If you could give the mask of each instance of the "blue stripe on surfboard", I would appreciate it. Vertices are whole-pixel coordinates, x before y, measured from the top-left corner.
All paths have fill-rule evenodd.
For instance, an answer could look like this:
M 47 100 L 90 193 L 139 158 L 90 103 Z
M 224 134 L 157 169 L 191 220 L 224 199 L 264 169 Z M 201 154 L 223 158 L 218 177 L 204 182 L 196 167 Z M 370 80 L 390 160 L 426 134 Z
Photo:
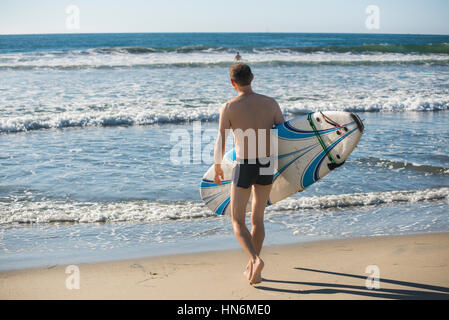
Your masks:
M 226 210 L 226 209 L 230 202 L 230 196 L 229 196 L 219 205 L 215 211 L 215 213 L 219 215 L 223 215 Z
M 217 187 L 222 186 L 220 185 L 219 185 L 210 180 L 204 179 L 203 179 L 200 185 L 201 188 Z M 222 181 L 222 185 L 224 185 L 229 184 L 233 181 L 231 180 L 224 180 L 226 181 Z
M 290 124 L 290 121 L 288 121 L 280 125 L 284 125 L 288 130 L 299 133 L 307 134 L 311 134 L 315 135 L 314 131 L 312 130 L 303 130 L 296 128 Z M 323 134 L 329 133 L 334 131 L 339 130 L 339 128 L 335 128 L 337 127 L 333 128 L 317 130 L 318 133 Z M 355 123 L 355 121 L 353 121 L 346 124 L 343 124 L 342 127 L 350 126 L 351 125 Z
M 229 206 L 230 202 L 231 201 L 228 201 L 223 210 L 221 214 L 222 215 L 224 215 L 226 211 L 228 206 Z
M 297 129 L 288 123 L 290 122 L 286 122 L 284 123 L 279 125 L 274 128 L 278 130 L 278 137 L 282 139 L 293 140 L 307 139 L 312 137 L 316 135 L 315 134 L 314 131 Z M 333 132 L 339 130 L 339 128 L 330 128 L 332 129 L 318 130 L 317 130 L 321 135 Z M 347 124 L 342 125 L 344 126 L 348 126 L 354 124 L 355 122 L 354 121 Z
M 297 156 L 286 164 L 275 173 L 274 176 L 273 182 L 277 179 L 280 174 L 284 171 L 293 163 L 301 157 L 308 153 L 311 149 L 312 149 L 319 145 L 317 144 L 318 145 L 313 145 L 303 149 L 300 151 L 304 151 L 304 152 Z
M 302 184 L 303 188 L 305 188 L 317 181 L 319 180 L 318 173 L 319 173 L 319 169 L 322 163 L 326 156 L 326 152 L 323 150 L 311 163 L 306 170 L 302 180 Z M 358 129 L 359 128 L 355 128 L 347 133 L 332 144 L 328 147 L 329 151 L 333 149 L 335 146 L 352 133 Z
M 203 200 L 205 203 L 207 205 L 218 198 L 222 196 L 223 193 L 221 191 L 220 193 L 214 194 L 210 196 L 204 197 Z
M 310 150 L 314 148 L 319 145 L 318 142 L 317 144 L 311 145 L 305 148 L 294 151 L 286 154 L 280 155 L 279 154 L 278 159 L 280 159 L 296 154 L 305 150 L 309 151 Z
M 274 128 L 278 130 L 277 134 L 279 138 L 283 139 L 296 140 L 310 138 L 314 136 L 315 135 L 313 131 L 311 133 L 303 132 L 297 132 L 289 129 L 293 127 L 287 128 L 290 126 L 286 123 L 279 125 Z
M 237 150 L 233 149 L 229 151 L 226 155 L 231 161 L 235 161 L 236 159 L 236 151 Z
M 290 122 L 285 122 L 284 125 L 288 130 L 298 133 L 306 134 L 308 135 L 310 134 L 315 135 L 314 131 L 312 130 L 303 130 L 296 128 L 289 123 Z M 335 131 L 338 128 L 329 128 L 331 129 L 316 130 L 321 134 L 323 134 Z

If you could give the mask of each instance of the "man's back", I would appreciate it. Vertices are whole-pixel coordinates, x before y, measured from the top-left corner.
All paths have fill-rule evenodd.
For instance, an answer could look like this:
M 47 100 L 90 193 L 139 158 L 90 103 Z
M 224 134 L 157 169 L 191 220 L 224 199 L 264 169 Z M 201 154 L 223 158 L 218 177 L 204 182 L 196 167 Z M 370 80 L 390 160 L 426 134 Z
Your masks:
M 225 107 L 232 130 L 233 128 L 237 158 L 254 159 L 260 157 L 270 156 L 270 130 L 275 125 L 283 122 L 282 113 L 276 101 L 272 98 L 256 93 L 240 95 L 229 101 Z M 249 136 L 253 131 L 254 135 L 255 141 L 251 141 Z M 265 143 L 265 150 L 259 150 L 259 146 L 263 146 Z M 255 150 L 251 148 L 248 149 L 248 145 L 256 146 Z M 261 139 L 266 141 L 259 141 Z

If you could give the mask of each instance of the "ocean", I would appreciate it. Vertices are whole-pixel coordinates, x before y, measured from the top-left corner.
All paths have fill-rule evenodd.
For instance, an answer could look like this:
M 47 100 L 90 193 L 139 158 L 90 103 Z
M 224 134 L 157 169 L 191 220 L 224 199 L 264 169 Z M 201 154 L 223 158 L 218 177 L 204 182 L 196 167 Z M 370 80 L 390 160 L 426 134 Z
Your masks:
M 449 231 L 449 36 L 438 35 L 217 33 L 0 35 L 0 270 L 131 258 L 167 254 L 240 248 L 233 234 L 229 217 L 216 216 L 203 205 L 199 193 L 199 184 L 204 173 L 212 163 L 211 157 L 194 158 L 192 138 L 191 156 L 180 164 L 172 160 L 175 134 L 180 132 L 192 137 L 195 125 L 201 127 L 204 155 L 215 137 L 220 106 L 236 94 L 229 82 L 228 70 L 237 51 L 254 70 L 254 91 L 276 98 L 287 120 L 317 110 L 344 110 L 357 113 L 365 123 L 365 132 L 359 144 L 343 166 L 302 192 L 266 208 L 266 245 L 327 239 Z

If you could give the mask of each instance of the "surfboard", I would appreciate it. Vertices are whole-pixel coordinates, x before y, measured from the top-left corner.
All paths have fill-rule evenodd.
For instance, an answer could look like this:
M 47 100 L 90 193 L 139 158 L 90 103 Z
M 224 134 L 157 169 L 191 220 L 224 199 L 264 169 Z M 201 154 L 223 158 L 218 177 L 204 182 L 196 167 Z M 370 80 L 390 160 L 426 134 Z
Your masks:
M 277 139 L 278 148 L 276 165 L 273 184 L 267 205 L 273 204 L 307 188 L 344 163 L 359 142 L 363 133 L 364 126 L 357 114 L 341 111 L 312 112 L 304 116 L 300 116 L 273 127 L 272 138 Z M 221 185 L 214 183 L 215 170 L 213 164 L 205 173 L 200 184 L 200 195 L 206 206 L 219 215 L 227 215 L 231 214 L 230 195 L 233 169 L 236 163 L 236 154 L 234 148 L 225 154 L 222 163 L 224 178 Z M 251 197 L 246 208 L 247 212 L 251 211 Z

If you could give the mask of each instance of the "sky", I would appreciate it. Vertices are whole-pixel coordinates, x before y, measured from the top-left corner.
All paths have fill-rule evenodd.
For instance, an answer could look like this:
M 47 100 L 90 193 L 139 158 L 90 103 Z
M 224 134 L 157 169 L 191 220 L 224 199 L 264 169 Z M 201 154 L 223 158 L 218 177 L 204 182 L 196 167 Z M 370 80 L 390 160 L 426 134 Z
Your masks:
M 443 0 L 296 0 L 178 0 L 70 0 L 0 0 L 0 34 L 73 33 L 146 32 L 312 32 L 335 33 L 403 33 L 426 34 L 449 34 L 449 0 Z M 373 12 L 366 13 L 366 8 L 371 5 L 378 7 L 378 15 L 372 16 Z M 372 21 L 374 17 L 379 25 L 367 24 L 367 20 Z

